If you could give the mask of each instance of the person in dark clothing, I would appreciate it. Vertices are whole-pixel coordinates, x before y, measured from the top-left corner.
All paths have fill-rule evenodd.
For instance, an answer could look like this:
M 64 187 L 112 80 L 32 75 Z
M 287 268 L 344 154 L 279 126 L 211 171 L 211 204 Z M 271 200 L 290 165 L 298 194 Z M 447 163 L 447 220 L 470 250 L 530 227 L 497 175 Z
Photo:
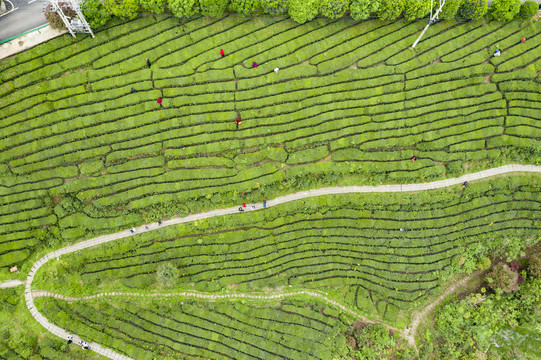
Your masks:
M 151 66 L 150 60 L 148 58 L 146 59 L 146 63 L 149 69 Z
M 466 181 L 462 184 L 461 188 L 462 187 L 463 190 L 468 184 L 468 181 Z
M 136 89 L 133 88 L 133 86 L 130 90 L 131 93 L 136 93 Z

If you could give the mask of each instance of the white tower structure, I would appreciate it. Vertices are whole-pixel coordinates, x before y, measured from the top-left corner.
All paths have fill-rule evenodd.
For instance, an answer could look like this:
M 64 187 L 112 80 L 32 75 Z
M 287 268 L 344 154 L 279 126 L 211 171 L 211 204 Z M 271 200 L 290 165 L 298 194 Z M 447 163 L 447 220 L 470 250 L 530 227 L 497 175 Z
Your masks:
M 80 6 L 81 0 L 45 0 L 45 8 L 51 7 L 51 12 L 57 12 L 64 23 L 66 27 L 73 37 L 76 37 L 75 33 L 89 33 L 94 38 L 94 35 L 90 26 L 82 13 Z M 75 12 L 75 16 L 69 16 L 65 14 L 63 10 L 67 10 L 69 8 Z
M 432 14 L 433 10 L 433 0 L 431 0 L 431 4 L 430 17 L 428 23 L 421 33 L 419 37 L 417 39 L 413 44 L 411 48 L 415 48 L 415 47 L 431 24 L 438 20 L 438 16 L 439 14 L 442 10 L 445 3 L 445 0 L 439 0 L 440 5 L 438 9 L 437 8 L 434 14 Z

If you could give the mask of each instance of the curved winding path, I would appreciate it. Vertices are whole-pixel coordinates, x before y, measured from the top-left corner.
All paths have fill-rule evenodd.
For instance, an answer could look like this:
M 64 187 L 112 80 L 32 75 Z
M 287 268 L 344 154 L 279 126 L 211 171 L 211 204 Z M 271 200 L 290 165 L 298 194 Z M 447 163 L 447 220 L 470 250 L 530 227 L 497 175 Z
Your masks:
M 405 192 L 431 190 L 461 184 L 465 181 L 474 181 L 498 175 L 516 172 L 532 172 L 541 173 L 541 166 L 511 164 L 503 166 L 461 176 L 461 177 L 442 180 L 426 183 L 395 185 L 365 186 L 333 187 L 320 188 L 291 194 L 267 201 L 267 207 L 273 206 L 306 198 L 324 195 L 354 193 L 391 192 Z M 28 274 L 25 285 L 25 298 L 27 307 L 34 318 L 51 333 L 64 339 L 69 335 L 65 330 L 49 322 L 34 306 L 31 284 L 38 269 L 49 260 L 70 253 L 133 235 L 128 229 L 120 232 L 101 236 L 62 248 L 46 255 L 34 264 Z M 161 225 L 157 223 L 148 224 L 148 229 L 143 225 L 135 229 L 135 233 L 150 231 L 163 227 L 212 217 L 238 213 L 238 207 L 230 207 L 232 208 L 220 209 L 186 216 L 163 221 Z M 91 342 L 90 347 L 93 351 L 111 359 L 120 360 L 132 360 L 127 357 L 102 347 L 98 344 Z M 337 302 L 326 297 L 320 293 L 305 290 L 304 294 L 319 297 L 356 316 L 363 317 Z M 414 343 L 416 326 L 407 330 L 407 338 Z M 207 299 L 212 294 L 192 293 L 195 298 Z M 248 210 L 253 204 L 257 210 L 263 209 L 262 203 L 248 204 Z M 293 295 L 286 293 L 269 295 L 269 298 L 273 296 L 283 297 Z M 80 339 L 77 335 L 73 335 L 76 344 Z M 252 296 L 240 294 L 234 296 Z

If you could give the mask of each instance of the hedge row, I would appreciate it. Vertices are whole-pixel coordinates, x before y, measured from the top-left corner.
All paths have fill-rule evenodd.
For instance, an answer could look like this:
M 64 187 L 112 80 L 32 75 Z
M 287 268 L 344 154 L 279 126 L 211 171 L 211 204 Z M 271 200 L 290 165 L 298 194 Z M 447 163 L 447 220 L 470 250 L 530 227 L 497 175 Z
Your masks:
M 345 342 L 344 331 L 351 320 L 334 309 L 315 303 L 308 309 L 297 301 L 287 301 L 267 307 L 237 303 L 214 303 L 206 306 L 187 301 L 179 304 L 174 298 L 145 301 L 100 301 L 67 303 L 51 298 L 38 298 L 35 304 L 50 321 L 89 340 L 134 358 L 147 359 L 159 356 L 198 356 L 213 359 L 261 359 L 270 358 L 293 359 L 331 359 Z

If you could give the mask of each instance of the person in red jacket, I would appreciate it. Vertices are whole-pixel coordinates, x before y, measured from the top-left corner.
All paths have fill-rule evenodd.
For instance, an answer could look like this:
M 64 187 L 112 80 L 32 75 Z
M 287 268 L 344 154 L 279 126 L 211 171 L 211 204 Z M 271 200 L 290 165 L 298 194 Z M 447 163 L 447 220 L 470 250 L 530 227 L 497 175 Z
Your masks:
M 223 49 L 220 49 L 220 53 L 221 57 L 224 57 L 225 55 L 225 53 Z
M 161 106 L 162 102 L 162 98 L 161 97 L 157 99 L 158 104 L 160 104 Z

